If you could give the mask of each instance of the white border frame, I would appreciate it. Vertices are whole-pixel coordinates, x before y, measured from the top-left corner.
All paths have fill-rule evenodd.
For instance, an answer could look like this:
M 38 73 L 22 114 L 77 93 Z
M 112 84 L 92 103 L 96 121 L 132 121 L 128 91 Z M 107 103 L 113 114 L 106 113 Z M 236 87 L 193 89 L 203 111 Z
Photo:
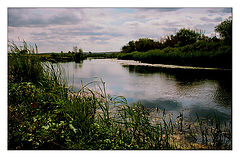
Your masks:
M 82 1 L 72 0 L 63 1 L 57 0 L 43 0 L 39 1 L 29 0 L 2 0 L 0 3 L 0 14 L 1 18 L 0 33 L 0 58 L 1 60 L 0 65 L 1 73 L 0 77 L 1 85 L 0 89 L 1 89 L 1 110 L 0 118 L 1 124 L 0 136 L 1 134 L 0 149 L 1 155 L 5 157 L 39 157 L 48 156 L 55 157 L 53 156 L 62 157 L 76 156 L 87 157 L 91 156 L 98 157 L 106 157 L 110 156 L 125 157 L 148 157 L 152 156 L 171 157 L 216 157 L 220 158 L 233 157 L 238 157 L 235 155 L 239 155 L 240 143 L 239 115 L 240 109 L 238 89 L 240 89 L 239 84 L 240 79 L 239 76 L 239 59 L 240 61 L 239 39 L 240 33 L 239 29 L 240 1 L 236 0 L 190 0 L 169 0 L 165 1 L 151 0 L 121 0 L 117 1 L 111 0 L 80 0 Z M 95 151 L 49 151 L 8 151 L 7 148 L 7 85 L 7 7 L 232 7 L 233 9 L 233 101 L 232 115 L 233 121 L 233 150 L 228 151 L 224 150 L 220 151 L 219 150 L 213 151 L 205 151 L 200 150 L 196 151 L 164 151 L 160 150 L 156 151 Z

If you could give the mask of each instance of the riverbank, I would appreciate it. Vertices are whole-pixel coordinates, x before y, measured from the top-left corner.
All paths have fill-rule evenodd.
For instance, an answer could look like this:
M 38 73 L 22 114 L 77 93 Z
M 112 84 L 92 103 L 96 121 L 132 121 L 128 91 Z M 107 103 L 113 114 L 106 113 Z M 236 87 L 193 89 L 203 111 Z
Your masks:
M 226 69 L 231 69 L 232 67 L 232 53 L 231 46 L 221 46 L 217 43 L 213 44 L 214 45 L 211 49 L 206 51 L 203 45 L 202 47 L 200 42 L 191 45 L 183 46 L 185 47 L 174 48 L 168 47 L 161 50 L 160 49 L 150 50 L 146 52 L 137 52 L 137 51 L 130 53 L 119 53 L 117 57 L 119 59 L 140 61 L 145 63 L 154 64 L 180 65 L 181 66 L 203 67 L 221 68 Z
M 41 61 L 60 62 L 69 62 L 73 61 L 78 62 L 87 58 L 103 58 L 101 59 L 110 58 L 116 58 L 122 60 L 133 60 L 148 64 L 148 66 L 153 66 L 165 68 L 179 68 L 194 69 L 192 68 L 201 69 L 221 69 L 232 70 L 232 46 L 224 44 L 222 41 L 198 41 L 194 43 L 180 47 L 168 47 L 161 49 L 155 49 L 142 52 L 135 51 L 128 53 L 121 52 L 107 53 L 91 53 L 87 54 L 79 53 L 55 53 L 33 54 L 40 57 Z
M 198 70 L 212 70 L 227 71 L 231 71 L 231 69 L 218 68 L 212 67 L 200 67 L 186 66 L 176 65 L 160 64 L 154 64 L 144 63 L 132 60 L 118 60 L 118 64 L 119 63 L 124 66 L 143 66 L 159 68 L 172 69 L 181 69 Z
M 40 58 L 40 60 L 44 62 L 45 61 L 54 62 L 52 63 L 61 62 L 70 62 L 72 61 L 79 62 L 87 58 L 87 55 L 82 53 L 42 53 L 38 54 L 32 54 L 30 55 L 35 56 L 39 58 Z

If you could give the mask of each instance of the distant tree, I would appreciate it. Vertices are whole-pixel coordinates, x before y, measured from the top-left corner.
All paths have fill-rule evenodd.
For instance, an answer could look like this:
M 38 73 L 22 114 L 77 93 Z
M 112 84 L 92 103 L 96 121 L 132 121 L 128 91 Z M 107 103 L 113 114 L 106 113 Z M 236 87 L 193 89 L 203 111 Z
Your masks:
M 231 44 L 232 42 L 232 17 L 229 17 L 229 18 L 222 22 L 218 25 L 215 27 L 215 31 L 219 33 L 221 38 L 226 42 L 224 43 Z
M 121 52 L 124 53 L 130 53 L 131 51 L 130 52 L 130 47 L 126 45 L 125 45 L 121 48 Z
M 135 42 L 133 41 L 129 41 L 128 45 L 130 48 L 130 52 L 134 52 L 136 50 L 135 46 Z
M 71 51 L 68 51 L 68 53 L 71 53 Z
M 184 29 L 180 29 L 177 33 L 176 36 L 178 43 L 177 45 L 181 47 L 181 46 L 185 46 L 186 45 L 195 43 L 201 36 L 201 34 L 196 32 L 193 30 L 182 28 Z
M 63 53 L 63 51 L 60 52 Z
M 151 39 L 147 38 L 140 38 L 139 40 L 135 41 L 129 41 L 128 44 L 124 45 L 122 48 L 121 52 L 123 53 L 127 53 L 134 52 L 134 51 L 145 52 L 149 50 L 157 49 L 161 49 L 163 48 L 163 44 L 161 42 L 155 41 Z
M 164 48 L 169 47 L 173 47 L 178 43 L 178 39 L 176 35 L 175 36 L 173 35 L 169 35 L 171 36 L 166 36 L 168 37 L 164 40 L 163 45 Z
M 146 38 L 140 38 L 139 40 L 135 42 L 135 47 L 137 51 L 142 52 L 143 52 L 154 49 L 156 48 L 156 44 L 155 44 L 154 40 Z
M 122 52 L 127 53 L 133 52 L 137 49 L 135 47 L 135 43 L 132 39 L 132 41 L 129 41 L 128 44 L 122 47 Z

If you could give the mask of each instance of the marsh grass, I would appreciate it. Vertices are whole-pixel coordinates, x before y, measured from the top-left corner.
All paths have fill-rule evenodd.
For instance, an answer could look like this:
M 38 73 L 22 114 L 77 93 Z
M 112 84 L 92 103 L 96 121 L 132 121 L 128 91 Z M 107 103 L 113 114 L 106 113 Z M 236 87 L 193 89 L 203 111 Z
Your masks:
M 64 71 L 57 65 L 49 62 L 40 63 L 39 58 L 32 57 L 27 45 L 24 43 L 24 49 L 19 49 L 13 43 L 13 48 L 9 54 L 8 109 L 8 149 L 60 149 L 64 150 L 69 149 L 92 150 L 109 150 L 116 149 L 120 150 L 133 149 L 227 149 L 231 149 L 231 129 L 216 120 L 212 119 L 207 122 L 199 119 L 192 124 L 185 121 L 182 113 L 173 122 L 171 115 L 167 114 L 163 110 L 161 116 L 153 119 L 151 113 L 156 112 L 143 106 L 139 103 L 133 105 L 129 105 L 124 97 L 120 96 L 111 96 L 107 94 L 105 84 L 102 80 L 81 86 L 79 91 L 75 92 L 67 85 L 63 76 Z M 96 85 L 94 89 L 87 88 L 93 84 Z M 29 53 L 20 53 L 25 50 Z M 188 137 L 193 138 L 189 142 Z
M 29 81 L 35 83 L 36 83 L 42 79 L 43 73 L 44 69 L 43 71 L 42 65 L 39 59 L 40 58 L 34 57 L 31 55 L 34 54 L 39 51 L 38 50 L 36 44 L 34 49 L 34 47 L 30 45 L 30 46 L 24 41 L 23 40 L 23 45 L 18 47 L 14 42 L 9 42 L 8 63 L 9 67 L 8 72 L 9 80 L 11 80 L 13 82 L 22 82 Z

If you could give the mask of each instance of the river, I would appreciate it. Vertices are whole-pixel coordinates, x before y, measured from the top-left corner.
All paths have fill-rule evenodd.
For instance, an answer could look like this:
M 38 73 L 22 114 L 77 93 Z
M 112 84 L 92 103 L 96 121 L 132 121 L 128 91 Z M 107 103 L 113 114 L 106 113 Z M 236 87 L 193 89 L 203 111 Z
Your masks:
M 196 117 L 196 112 L 201 118 L 208 116 L 208 115 L 215 116 L 222 120 L 231 120 L 232 98 L 232 72 L 229 70 L 207 69 L 186 67 L 166 66 L 145 64 L 134 61 L 111 59 L 88 59 L 80 63 L 71 62 L 59 64 L 64 68 L 66 77 L 68 80 L 68 84 L 73 87 L 77 92 L 83 83 L 84 84 L 101 79 L 106 83 L 106 90 L 110 95 L 119 96 L 124 96 L 130 104 L 137 102 L 141 102 L 145 106 L 151 108 L 157 108 L 178 116 L 179 112 L 183 112 L 185 116 L 192 118 Z

